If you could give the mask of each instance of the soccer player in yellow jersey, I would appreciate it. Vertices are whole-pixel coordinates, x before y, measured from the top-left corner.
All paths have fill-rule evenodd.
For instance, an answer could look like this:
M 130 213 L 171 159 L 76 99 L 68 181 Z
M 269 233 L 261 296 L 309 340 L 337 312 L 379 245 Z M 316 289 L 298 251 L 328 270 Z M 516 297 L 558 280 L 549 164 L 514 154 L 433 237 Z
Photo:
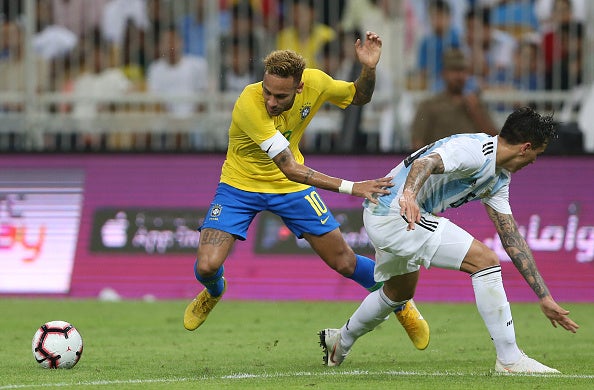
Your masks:
M 355 43 L 356 55 L 363 68 L 356 82 L 336 81 L 320 70 L 307 68 L 304 59 L 292 50 L 278 50 L 271 53 L 264 59 L 264 80 L 247 86 L 236 101 L 229 130 L 229 143 L 219 185 L 203 224 L 200 228 L 201 234 L 195 267 L 196 278 L 206 288 L 187 306 L 184 316 L 184 327 L 189 330 L 195 330 L 203 323 L 226 289 L 223 264 L 237 239 L 245 240 L 249 225 L 257 213 L 267 210 L 279 215 L 287 226 L 296 236 L 307 240 L 315 252 L 333 269 L 371 291 L 377 287 L 373 277 L 374 261 L 354 253 L 344 240 L 338 224 L 318 193 L 318 188 L 358 196 L 375 203 L 377 196 L 389 193 L 391 178 L 387 177 L 355 183 L 318 172 L 304 165 L 304 158 L 299 149 L 299 143 L 309 122 L 322 105 L 328 101 L 342 108 L 350 104 L 363 105 L 370 101 L 375 86 L 375 68 L 380 58 L 382 41 L 378 35 L 367 31 L 364 41 L 358 39 Z M 423 349 L 428 345 L 429 329 L 412 303 L 396 313 L 418 349 Z

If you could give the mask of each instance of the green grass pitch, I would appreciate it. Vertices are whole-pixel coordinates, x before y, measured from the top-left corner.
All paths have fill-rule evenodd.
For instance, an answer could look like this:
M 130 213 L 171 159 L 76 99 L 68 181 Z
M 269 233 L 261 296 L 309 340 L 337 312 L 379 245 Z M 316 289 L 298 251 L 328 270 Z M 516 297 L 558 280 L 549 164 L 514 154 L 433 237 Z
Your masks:
M 221 301 L 206 323 L 195 332 L 188 332 L 181 326 L 186 301 L 137 301 L 101 302 L 93 300 L 21 299 L 0 297 L 0 389 L 320 389 L 503 389 L 594 389 L 594 304 L 564 304 L 581 328 L 577 334 L 554 328 L 541 313 L 537 303 L 525 304 L 512 303 L 518 345 L 530 356 L 560 370 L 563 374 L 554 376 L 511 376 L 494 374 L 495 350 L 474 305 L 416 302 L 431 326 L 431 343 L 425 351 L 416 351 L 395 317 L 359 340 L 343 365 L 337 368 L 324 367 L 316 332 L 324 327 L 340 327 L 357 306 L 359 302 L 275 302 Z M 70 370 L 46 370 L 37 365 L 31 353 L 31 340 L 38 326 L 50 320 L 64 320 L 73 323 L 84 337 L 84 352 L 78 365 Z

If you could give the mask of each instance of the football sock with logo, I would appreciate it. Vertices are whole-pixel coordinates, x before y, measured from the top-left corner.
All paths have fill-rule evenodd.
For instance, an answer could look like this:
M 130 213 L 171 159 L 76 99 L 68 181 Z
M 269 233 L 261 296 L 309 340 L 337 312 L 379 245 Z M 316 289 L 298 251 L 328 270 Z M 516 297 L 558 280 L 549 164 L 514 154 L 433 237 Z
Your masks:
M 376 290 L 380 288 L 384 284 L 380 282 L 376 283 L 374 279 L 374 270 L 375 262 L 369 258 L 360 255 L 356 255 L 356 263 L 355 270 L 352 275 L 347 277 L 356 282 L 371 292 Z
M 395 302 L 389 299 L 385 294 L 381 288 L 369 294 L 368 295 L 346 323 L 341 329 L 341 339 L 343 347 L 350 348 L 356 339 L 369 332 L 382 323 L 395 308 L 404 304 L 406 302 Z
M 504 364 L 515 363 L 521 356 L 521 352 L 516 343 L 515 333 L 510 306 L 503 285 L 501 271 L 501 266 L 499 265 L 481 270 L 471 275 L 472 282 L 478 311 L 483 319 L 495 346 L 498 359 Z
M 197 259 L 194 269 L 196 279 L 207 289 L 211 296 L 216 297 L 220 296 L 223 292 L 224 288 L 224 281 L 223 277 L 224 271 L 224 266 L 221 266 L 217 271 L 214 276 L 204 278 L 199 275 L 197 271 Z

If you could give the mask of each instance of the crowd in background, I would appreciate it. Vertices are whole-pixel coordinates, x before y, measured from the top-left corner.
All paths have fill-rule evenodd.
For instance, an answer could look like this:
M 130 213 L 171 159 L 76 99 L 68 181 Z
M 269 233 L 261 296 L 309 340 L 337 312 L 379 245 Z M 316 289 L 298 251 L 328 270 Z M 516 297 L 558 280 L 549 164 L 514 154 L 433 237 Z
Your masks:
M 479 131 L 497 133 L 496 114 L 527 103 L 544 110 L 559 112 L 562 119 L 577 121 L 593 77 L 587 73 L 585 49 L 588 6 L 585 0 L 172 0 L 2 0 L 0 24 L 0 147 L 3 151 L 42 150 L 146 151 L 208 151 L 224 149 L 224 143 L 209 143 L 204 126 L 218 126 L 217 133 L 227 132 L 225 122 L 200 122 L 200 113 L 230 112 L 230 106 L 211 106 L 215 96 L 236 96 L 248 84 L 262 79 L 261 58 L 273 49 L 292 49 L 303 55 L 309 67 L 320 68 L 337 79 L 352 80 L 358 73 L 352 45 L 365 29 L 377 32 L 384 41 L 373 100 L 368 106 L 340 111 L 327 107 L 329 121 L 312 122 L 312 135 L 304 139 L 304 148 L 313 151 L 356 151 L 407 152 L 431 139 L 421 137 L 431 118 L 442 118 L 444 113 L 458 112 L 442 124 L 431 119 L 430 126 L 442 128 L 442 132 Z M 95 118 L 121 112 L 147 116 L 158 113 L 172 119 L 169 124 L 189 117 L 195 124 L 178 131 L 174 128 L 146 131 L 141 128 L 106 122 L 112 129 L 103 132 Z M 43 123 L 32 125 L 19 119 L 36 117 L 30 112 L 38 110 L 64 120 L 63 130 L 43 131 Z M 518 91 L 571 91 L 571 102 L 555 100 L 526 101 Z M 491 91 L 504 93 L 505 99 L 497 102 L 482 100 L 485 93 Z M 52 100 L 30 102 L 39 96 L 60 97 Z M 419 102 L 409 98 L 421 91 Z M 141 94 L 157 99 L 142 100 Z

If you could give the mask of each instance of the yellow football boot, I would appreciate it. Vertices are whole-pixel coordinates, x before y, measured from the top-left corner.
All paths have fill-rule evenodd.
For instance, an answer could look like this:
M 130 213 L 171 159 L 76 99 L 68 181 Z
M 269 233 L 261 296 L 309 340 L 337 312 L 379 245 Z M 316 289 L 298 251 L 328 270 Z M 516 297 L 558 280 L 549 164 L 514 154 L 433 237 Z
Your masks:
M 223 277 L 224 285 L 224 289 L 220 296 L 214 297 L 205 289 L 200 292 L 193 301 L 189 303 L 185 310 L 184 317 L 184 327 L 188 330 L 192 331 L 196 329 L 204 323 L 208 316 L 215 306 L 221 299 L 227 288 L 227 282 Z
M 402 310 L 396 313 L 397 318 L 406 331 L 413 344 L 417 349 L 422 350 L 426 349 L 429 343 L 430 337 L 430 332 L 428 324 L 417 308 L 413 300 L 412 299 L 407 302 Z

